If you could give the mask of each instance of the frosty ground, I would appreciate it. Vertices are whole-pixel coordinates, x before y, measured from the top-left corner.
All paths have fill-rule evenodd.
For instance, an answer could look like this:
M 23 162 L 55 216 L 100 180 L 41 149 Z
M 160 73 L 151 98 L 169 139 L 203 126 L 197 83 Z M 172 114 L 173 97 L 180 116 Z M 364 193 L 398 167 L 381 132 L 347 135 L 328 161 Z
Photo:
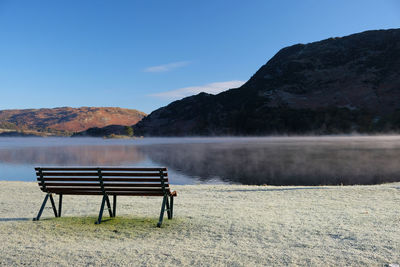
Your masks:
M 172 186 L 178 193 L 175 203 L 173 220 L 165 219 L 162 229 L 156 227 L 162 199 L 158 197 L 118 197 L 117 218 L 110 220 L 105 212 L 105 222 L 99 225 L 94 224 L 100 206 L 101 196 L 63 196 L 63 218 L 54 218 L 49 204 L 42 216 L 43 220 L 34 223 L 31 219 L 36 215 L 44 196 L 35 182 L 0 182 L 0 266 L 31 265 L 55 265 L 59 266 L 82 265 L 131 265 L 135 266 L 174 265 L 219 265 L 240 266 L 283 265 L 328 265 L 332 266 L 357 265 L 384 265 L 400 263 L 400 183 L 368 186 L 275 187 L 271 186 L 213 185 L 198 185 Z

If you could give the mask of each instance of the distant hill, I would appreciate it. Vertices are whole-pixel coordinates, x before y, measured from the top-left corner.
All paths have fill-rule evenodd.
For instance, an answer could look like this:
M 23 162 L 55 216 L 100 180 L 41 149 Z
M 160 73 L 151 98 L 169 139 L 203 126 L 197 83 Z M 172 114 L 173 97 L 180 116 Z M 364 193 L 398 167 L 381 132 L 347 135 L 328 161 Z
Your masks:
M 140 111 L 132 109 L 127 109 L 112 107 L 83 107 L 79 108 L 63 107 L 58 108 L 42 109 L 0 110 L 0 132 L 4 132 L 3 136 L 10 136 L 12 131 L 16 131 L 20 132 L 27 131 L 31 133 L 33 131 L 44 133 L 51 133 L 57 135 L 68 135 L 75 132 L 80 132 L 92 127 L 104 127 L 110 125 L 134 125 L 147 115 Z
M 239 88 L 226 91 L 216 95 L 203 93 L 176 101 L 151 113 L 134 127 L 135 134 L 151 136 L 219 135 L 302 134 L 306 133 L 323 134 L 358 132 L 364 133 L 400 131 L 400 29 L 368 31 L 339 38 L 332 38 L 317 42 L 293 45 L 282 49 L 253 75 L 249 81 Z
M 131 126 L 113 125 L 108 125 L 110 126 L 102 127 L 94 127 L 87 129 L 87 130 L 76 133 L 73 134 L 72 137 L 102 137 L 123 136 L 133 136 L 134 134 L 133 130 Z M 130 133 L 128 132 L 131 131 Z

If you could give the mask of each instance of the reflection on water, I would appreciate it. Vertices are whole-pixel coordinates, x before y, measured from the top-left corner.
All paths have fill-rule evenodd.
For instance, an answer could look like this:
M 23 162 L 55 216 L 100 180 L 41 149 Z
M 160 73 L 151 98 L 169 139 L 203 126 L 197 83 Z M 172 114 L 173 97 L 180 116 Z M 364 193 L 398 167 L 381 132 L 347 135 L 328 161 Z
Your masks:
M 105 140 L 101 139 L 45 138 L 28 139 L 10 138 L 0 140 L 0 180 L 34 180 L 33 166 L 55 165 L 60 166 L 165 166 L 170 170 L 172 182 L 176 184 L 209 183 L 219 183 L 223 182 L 249 184 L 292 185 L 351 184 L 373 184 L 387 182 L 400 181 L 400 166 L 397 161 L 400 156 L 400 136 L 385 137 L 301 137 L 248 138 L 148 138 L 141 140 Z
M 137 147 L 148 144 L 150 140 L 107 140 L 92 138 L 0 138 L 0 180 L 35 181 L 34 167 L 41 166 L 122 166 L 145 167 L 156 166 L 160 167 L 159 163 L 154 162 Z M 186 175 L 179 172 L 175 172 L 173 169 L 168 172 L 173 184 L 195 184 L 200 182 L 198 178 L 194 175 Z M 219 183 L 223 183 L 220 179 L 212 180 L 206 182 Z M 160 140 L 152 140 L 151 145 L 160 142 Z M 172 138 L 165 143 L 175 142 Z
M 315 140 L 307 139 L 281 139 L 281 140 L 258 142 L 253 141 L 232 143 L 199 144 L 182 144 L 150 146 L 144 146 L 139 149 L 150 157 L 153 161 L 171 167 L 184 173 L 194 174 L 204 180 L 214 177 L 219 177 L 224 180 L 245 184 L 294 185 L 361 184 L 374 184 L 388 182 L 400 181 L 400 165 L 397 161 L 400 157 L 400 140 L 393 140 L 319 139 Z
M 4 163 L 23 164 L 66 166 L 99 166 L 106 165 L 111 166 L 133 164 L 144 161 L 146 157 L 134 146 L 119 146 L 114 145 L 96 146 L 91 145 L 87 146 L 66 146 L 39 147 L 31 147 L 8 149 L 0 149 L 0 161 Z

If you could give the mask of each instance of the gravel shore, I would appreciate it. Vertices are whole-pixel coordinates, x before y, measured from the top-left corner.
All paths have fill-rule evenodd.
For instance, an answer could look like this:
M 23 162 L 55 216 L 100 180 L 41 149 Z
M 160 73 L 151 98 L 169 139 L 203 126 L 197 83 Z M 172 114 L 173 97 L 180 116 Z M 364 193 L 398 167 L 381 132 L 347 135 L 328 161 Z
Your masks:
M 63 196 L 63 218 L 54 218 L 49 203 L 43 214 L 41 221 L 33 222 L 32 218 L 36 215 L 44 196 L 35 182 L 12 182 L 0 181 L 0 266 L 30 265 L 63 266 L 117 266 L 121 265 L 140 266 L 175 265 L 216 266 L 261 266 L 265 265 L 282 266 L 293 265 L 324 266 L 366 266 L 400 264 L 400 183 L 370 186 L 273 187 L 269 186 L 212 185 L 172 186 L 178 193 L 175 203 L 173 220 L 165 220 L 162 228 L 156 228 L 161 202 L 161 197 L 122 197 L 118 198 L 117 218 L 98 225 L 93 224 L 100 208 L 101 196 Z M 103 218 L 108 219 L 106 211 Z

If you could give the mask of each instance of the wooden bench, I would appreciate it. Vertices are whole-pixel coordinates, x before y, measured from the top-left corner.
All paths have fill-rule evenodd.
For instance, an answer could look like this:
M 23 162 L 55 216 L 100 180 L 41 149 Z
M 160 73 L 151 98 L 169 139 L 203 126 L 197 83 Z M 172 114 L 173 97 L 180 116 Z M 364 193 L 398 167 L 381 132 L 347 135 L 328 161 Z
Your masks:
M 102 219 L 105 203 L 107 206 L 110 217 L 115 217 L 116 213 L 117 196 L 161 196 L 163 198 L 159 220 L 157 226 L 161 227 L 165 211 L 167 212 L 168 219 L 172 219 L 173 215 L 173 201 L 175 196 L 177 196 L 176 191 L 171 191 L 169 185 L 167 168 L 138 168 L 116 167 L 37 167 L 35 169 L 37 178 L 40 188 L 46 195 L 37 216 L 33 220 L 39 220 L 49 197 L 55 217 L 61 217 L 62 203 L 62 199 L 63 195 L 103 195 L 99 215 L 96 224 L 100 224 Z M 53 194 L 59 194 L 58 212 L 54 201 Z M 113 196 L 113 209 L 111 209 L 109 196 Z

